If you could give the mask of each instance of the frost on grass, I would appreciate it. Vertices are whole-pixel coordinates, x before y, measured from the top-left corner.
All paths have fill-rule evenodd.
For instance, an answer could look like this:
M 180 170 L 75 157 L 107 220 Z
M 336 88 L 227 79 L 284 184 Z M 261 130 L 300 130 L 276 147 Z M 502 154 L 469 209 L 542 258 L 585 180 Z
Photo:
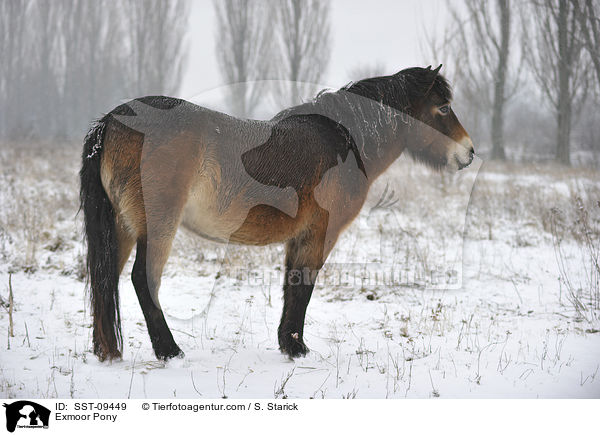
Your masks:
M 598 321 L 598 247 L 600 180 L 596 173 L 552 167 L 483 166 L 476 180 L 465 217 L 464 189 L 470 187 L 469 178 L 435 174 L 408 160 L 400 160 L 375 186 L 361 214 L 341 238 L 329 261 L 329 273 L 319 278 L 307 315 L 305 339 L 312 352 L 292 362 L 278 352 L 276 333 L 281 307 L 282 246 L 228 248 L 179 232 L 162 282 L 161 301 L 176 340 L 187 357 L 165 363 L 155 360 L 130 278 L 131 262 L 127 265 L 121 283 L 123 325 L 125 348 L 123 360 L 100 364 L 90 351 L 91 331 L 84 290 L 80 217 L 77 213 L 79 145 L 56 150 L 32 145 L 2 149 L 0 181 L 0 253 L 0 395 L 7 397 L 123 397 L 278 398 L 531 397 L 600 397 L 600 325 Z M 460 286 L 435 289 L 426 278 L 456 262 L 460 268 Z M 402 282 L 369 279 L 386 264 L 394 264 L 408 279 Z M 14 338 L 9 335 L 8 274 L 12 274 Z M 334 273 L 351 270 L 344 280 Z

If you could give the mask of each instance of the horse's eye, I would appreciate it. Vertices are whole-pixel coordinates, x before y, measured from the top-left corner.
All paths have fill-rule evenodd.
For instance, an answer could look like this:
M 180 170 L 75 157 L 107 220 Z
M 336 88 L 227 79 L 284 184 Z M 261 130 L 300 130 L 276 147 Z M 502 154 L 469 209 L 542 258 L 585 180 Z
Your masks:
M 439 112 L 443 115 L 447 115 L 448 114 L 450 109 L 449 106 L 450 105 L 445 105 L 438 108 Z

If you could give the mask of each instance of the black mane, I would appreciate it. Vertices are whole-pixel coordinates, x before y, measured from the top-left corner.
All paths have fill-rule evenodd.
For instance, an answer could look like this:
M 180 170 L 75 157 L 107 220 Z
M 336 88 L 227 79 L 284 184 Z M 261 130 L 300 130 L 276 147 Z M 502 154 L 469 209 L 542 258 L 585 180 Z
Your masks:
M 419 68 L 409 68 L 390 76 L 386 76 L 363 79 L 355 83 L 350 83 L 339 90 L 346 91 L 373 100 L 401 111 L 406 112 L 416 102 L 420 101 L 429 93 L 433 92 L 440 96 L 443 100 L 450 101 L 452 98 L 452 93 L 449 85 L 446 79 L 442 76 L 436 73 L 434 82 L 434 72 L 429 69 Z
M 390 127 L 395 132 L 399 125 L 398 120 L 407 125 L 411 124 L 414 106 L 430 94 L 435 92 L 444 102 L 452 100 L 452 92 L 448 81 L 434 69 L 414 67 L 406 69 L 392 75 L 368 78 L 355 82 L 351 82 L 336 91 L 322 90 L 311 101 L 285 109 L 271 119 L 276 122 L 293 115 L 319 114 L 330 118 L 348 129 L 361 150 L 366 153 L 366 148 L 378 148 L 378 144 L 386 130 L 379 127 Z
M 325 89 L 319 92 L 314 99 L 306 103 L 285 109 L 276 115 L 273 119 L 278 119 L 299 112 L 306 113 L 305 109 L 310 107 L 327 106 L 329 101 L 347 92 L 368 99 L 404 112 L 410 109 L 411 105 L 425 97 L 429 93 L 434 92 L 446 101 L 452 101 L 452 90 L 446 78 L 429 68 L 414 67 L 402 70 L 396 74 L 363 79 L 357 82 L 351 82 L 336 91 Z

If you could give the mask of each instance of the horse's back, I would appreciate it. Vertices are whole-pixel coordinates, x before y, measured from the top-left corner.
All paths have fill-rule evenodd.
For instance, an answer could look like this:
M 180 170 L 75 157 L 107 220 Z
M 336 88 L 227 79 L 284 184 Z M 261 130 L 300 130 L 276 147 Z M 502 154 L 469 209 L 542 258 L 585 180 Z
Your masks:
M 101 170 L 103 185 L 118 215 L 118 220 L 124 231 L 135 237 L 148 232 L 160 234 L 183 223 L 187 227 L 206 238 L 260 245 L 283 241 L 295 236 L 314 214 L 315 201 L 323 201 L 324 208 L 337 206 L 324 203 L 344 192 L 355 196 L 363 190 L 360 156 L 350 139 L 331 121 L 320 115 L 291 116 L 274 122 L 243 120 L 198 106 L 183 100 L 166 97 L 144 97 L 119 106 L 108 115 Z M 348 181 L 343 181 L 340 168 L 355 168 Z
M 136 237 L 155 230 L 155 226 L 177 226 L 182 217 L 183 223 L 198 233 L 214 239 L 225 239 L 243 222 L 249 203 L 273 197 L 281 208 L 291 213 L 294 206 L 288 195 L 282 199 L 278 193 L 264 192 L 245 172 L 240 159 L 240 154 L 266 141 L 270 130 L 267 122 L 243 120 L 175 98 L 156 96 L 136 99 L 115 108 L 101 121 L 107 124 L 102 154 L 101 173 L 103 186 L 118 215 L 118 220 L 125 231 Z

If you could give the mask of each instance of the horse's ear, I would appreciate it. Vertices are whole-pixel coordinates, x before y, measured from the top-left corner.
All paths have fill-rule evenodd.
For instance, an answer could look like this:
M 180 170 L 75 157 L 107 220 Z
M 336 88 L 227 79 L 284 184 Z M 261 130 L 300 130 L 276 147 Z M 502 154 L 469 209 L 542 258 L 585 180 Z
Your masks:
M 425 69 L 430 70 L 431 70 L 432 66 L 430 65 Z
M 440 64 L 436 69 L 432 71 L 432 75 L 433 75 L 431 82 L 425 94 L 427 96 L 433 87 L 435 83 L 437 77 L 442 66 L 442 64 Z

